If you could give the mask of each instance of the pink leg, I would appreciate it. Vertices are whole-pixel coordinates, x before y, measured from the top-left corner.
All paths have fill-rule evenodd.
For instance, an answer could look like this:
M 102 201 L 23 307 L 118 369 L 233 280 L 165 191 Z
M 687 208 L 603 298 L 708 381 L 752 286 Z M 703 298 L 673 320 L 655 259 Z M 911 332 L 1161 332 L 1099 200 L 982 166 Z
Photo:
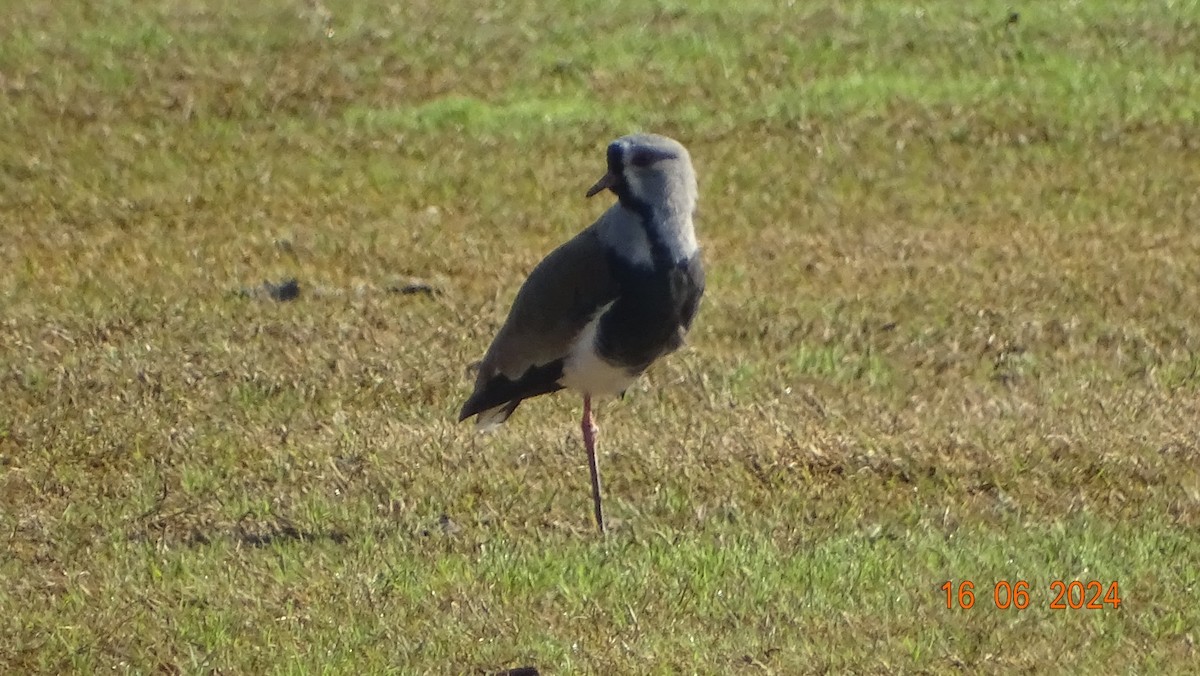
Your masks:
M 595 519 L 599 530 L 602 535 L 606 532 L 603 518 L 601 498 L 601 484 L 595 448 L 595 436 L 598 429 L 594 422 L 591 407 L 591 399 L 589 395 L 584 395 L 584 409 L 581 427 L 589 461 L 589 466 L 591 477 Z

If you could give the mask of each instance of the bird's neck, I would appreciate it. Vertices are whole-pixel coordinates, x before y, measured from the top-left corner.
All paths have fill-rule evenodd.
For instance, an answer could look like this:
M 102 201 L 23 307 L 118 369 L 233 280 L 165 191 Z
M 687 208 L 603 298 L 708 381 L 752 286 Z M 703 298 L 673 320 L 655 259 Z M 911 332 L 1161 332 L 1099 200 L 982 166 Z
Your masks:
M 599 235 L 609 249 L 628 264 L 644 268 L 667 269 L 693 257 L 698 250 L 690 205 L 675 205 L 667 203 L 656 209 L 641 203 L 630 204 L 623 200 L 612 207 L 599 226 Z
M 643 220 L 643 226 L 646 230 L 651 251 L 651 256 L 656 268 L 671 267 L 692 257 L 699 248 L 695 235 L 691 209 L 682 209 L 668 208 L 661 210 L 652 210 L 650 218 Z

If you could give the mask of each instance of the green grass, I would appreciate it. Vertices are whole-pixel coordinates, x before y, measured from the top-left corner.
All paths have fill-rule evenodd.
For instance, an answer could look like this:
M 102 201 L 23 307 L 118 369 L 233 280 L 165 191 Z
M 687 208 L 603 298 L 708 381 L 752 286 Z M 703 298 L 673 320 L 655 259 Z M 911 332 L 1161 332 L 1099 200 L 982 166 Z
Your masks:
M 8 7 L 0 25 L 0 548 L 0 672 L 460 673 L 536 665 L 545 673 L 1190 672 L 1195 661 L 1200 511 L 1200 336 L 1195 131 L 1200 109 L 1200 2 L 1035 3 L 1011 10 L 988 2 L 686 3 L 508 3 L 478 10 L 461 3 L 37 2 Z M 698 169 L 709 289 L 687 349 L 653 368 L 643 382 L 599 411 L 610 538 L 594 536 L 574 397 L 529 401 L 499 434 L 480 436 L 453 419 L 471 384 L 465 367 L 482 354 L 529 267 L 605 207 L 581 194 L 601 173 L 606 142 L 636 128 L 670 133 L 689 145 Z M 1119 608 L 1050 610 L 1053 580 L 1119 582 Z M 1030 582 L 1030 608 L 997 610 L 990 592 L 998 580 Z M 282 304 L 241 290 L 295 276 L 300 299 Z M 944 581 L 974 581 L 975 608 L 945 608 Z M 388 289 L 416 277 L 437 291 L 406 296 Z
M 124 571 L 119 579 L 74 580 L 50 608 L 25 614 L 26 630 L 43 632 L 34 646 L 44 655 L 70 655 L 80 667 L 119 656 L 138 664 L 168 664 L 181 645 L 194 666 L 232 664 L 251 671 L 370 670 L 424 663 L 466 669 L 526 661 L 568 670 L 588 668 L 627 670 L 654 663 L 658 669 L 737 669 L 765 663 L 786 671 L 808 668 L 841 670 L 863 664 L 895 669 L 918 663 L 946 667 L 968 663 L 1044 667 L 1020 645 L 1059 633 L 1058 658 L 1079 669 L 1104 669 L 1110 654 L 1140 650 L 1159 635 L 1186 632 L 1189 616 L 1181 609 L 1159 609 L 1141 600 L 1156 585 L 1195 585 L 1196 572 L 1143 567 L 1148 556 L 1195 557 L 1196 543 L 1182 536 L 1079 520 L 1017 533 L 1007 529 L 946 533 L 944 524 L 918 518 L 907 526 L 810 539 L 797 528 L 771 536 L 748 530 L 720 534 L 662 530 L 598 543 L 577 535 L 495 540 L 441 534 L 306 534 L 248 547 L 225 539 L 192 544 L 181 557 L 150 542 L 104 544 L 95 548 L 99 564 Z M 1128 581 L 1116 610 L 1053 610 L 1048 569 L 1066 570 L 1085 578 L 1104 572 Z M 1030 608 L 996 610 L 992 581 L 1031 582 Z M 979 582 L 975 607 L 946 610 L 942 582 L 965 575 Z M 124 618 L 153 627 L 160 641 L 147 642 L 118 629 L 82 634 L 75 627 L 104 619 L 118 627 Z M 907 617 L 906 623 L 882 627 L 875 617 Z M 95 597 L 105 598 L 109 618 L 96 617 Z M 53 670 L 63 663 L 52 660 L 36 666 Z

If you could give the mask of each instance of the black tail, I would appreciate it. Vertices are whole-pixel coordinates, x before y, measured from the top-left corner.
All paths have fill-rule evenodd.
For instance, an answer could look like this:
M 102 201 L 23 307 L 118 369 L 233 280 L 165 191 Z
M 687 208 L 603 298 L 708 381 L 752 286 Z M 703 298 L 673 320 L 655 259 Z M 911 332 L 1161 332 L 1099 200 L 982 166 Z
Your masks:
M 559 359 L 544 365 L 531 367 L 519 378 L 514 381 L 499 373 L 485 382 L 478 384 L 474 393 L 465 403 L 460 413 L 460 422 L 487 410 L 504 405 L 503 416 L 498 422 L 502 422 L 513 413 L 522 400 L 557 391 L 564 388 L 557 382 L 562 378 L 563 360 Z

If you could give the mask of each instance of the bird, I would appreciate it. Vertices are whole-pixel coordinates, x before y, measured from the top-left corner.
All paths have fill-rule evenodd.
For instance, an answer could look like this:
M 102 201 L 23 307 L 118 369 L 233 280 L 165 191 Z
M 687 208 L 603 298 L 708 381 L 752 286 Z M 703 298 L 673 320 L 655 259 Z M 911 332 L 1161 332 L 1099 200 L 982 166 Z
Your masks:
M 583 396 L 583 414 L 580 426 L 589 463 L 595 523 L 601 535 L 605 534 L 593 399 L 622 395 L 652 363 L 683 346 L 705 290 L 705 275 L 693 222 L 698 196 L 696 177 L 688 150 L 675 139 L 656 134 L 640 133 L 619 137 L 607 146 L 606 172 L 585 194 L 589 198 L 608 190 L 617 199 L 594 223 L 549 253 L 531 272 L 518 291 L 507 318 L 479 364 L 474 390 L 460 410 L 459 422 L 475 416 L 477 428 L 487 431 L 505 422 L 523 400 L 568 388 Z
M 608 190 L 618 199 L 593 224 L 550 252 L 529 274 L 515 297 L 508 316 L 479 364 L 474 390 L 463 404 L 458 421 L 473 417 L 480 430 L 490 430 L 507 420 L 524 400 L 567 388 L 583 396 L 583 417 L 580 424 L 592 485 L 593 516 L 601 536 L 605 533 L 599 464 L 596 460 L 596 426 L 592 404 L 599 397 L 621 396 L 653 362 L 683 346 L 704 293 L 704 270 L 693 224 L 697 197 L 696 176 L 688 150 L 676 140 L 653 133 L 636 133 L 613 140 L 606 152 L 607 172 L 585 193 L 589 198 Z

